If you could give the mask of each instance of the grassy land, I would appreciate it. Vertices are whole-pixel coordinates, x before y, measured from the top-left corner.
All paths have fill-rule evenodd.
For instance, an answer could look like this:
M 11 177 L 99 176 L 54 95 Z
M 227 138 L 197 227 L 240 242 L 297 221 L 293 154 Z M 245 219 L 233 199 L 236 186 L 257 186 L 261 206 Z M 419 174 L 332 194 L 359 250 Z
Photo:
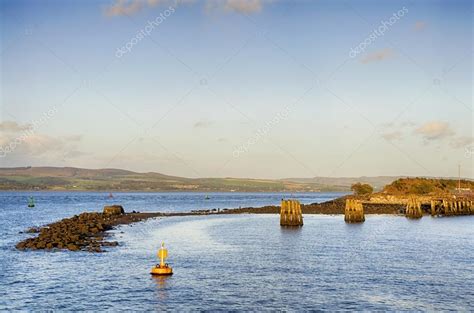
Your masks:
M 359 181 L 368 183 L 380 190 L 385 185 L 382 192 L 395 195 L 412 194 L 431 194 L 451 193 L 457 186 L 457 180 L 453 179 L 410 178 L 389 177 L 327 178 L 322 177 L 305 179 L 299 178 L 293 178 L 277 180 L 261 179 L 227 178 L 189 178 L 170 176 L 158 173 L 138 173 L 130 171 L 117 169 L 84 169 L 68 167 L 61 168 L 57 167 L 24 167 L 22 168 L 0 168 L 0 190 L 66 190 L 89 191 L 194 191 L 209 192 L 216 191 L 227 192 L 231 191 L 240 192 L 284 192 L 345 191 L 350 191 L 351 184 Z M 469 180 L 462 180 L 462 187 L 474 189 L 474 182 Z
M 458 186 L 458 180 L 452 179 L 442 179 L 420 178 L 401 178 L 396 180 L 390 184 L 384 187 L 383 192 L 388 194 L 397 195 L 415 194 L 420 195 L 424 195 L 437 194 L 435 195 L 448 194 L 453 193 Z M 466 188 L 474 190 L 474 182 L 469 180 L 461 180 L 461 188 Z
M 157 173 L 137 173 L 128 171 L 108 169 L 102 170 L 94 170 L 71 168 L 37 167 L 33 168 L 8 168 L 0 169 L 0 190 L 67 190 L 90 191 L 210 191 L 263 192 L 270 192 L 289 191 L 293 192 L 302 191 L 347 191 L 348 187 L 340 187 L 314 183 L 305 183 L 280 180 L 247 179 L 229 178 L 200 178 L 196 179 L 170 176 Z

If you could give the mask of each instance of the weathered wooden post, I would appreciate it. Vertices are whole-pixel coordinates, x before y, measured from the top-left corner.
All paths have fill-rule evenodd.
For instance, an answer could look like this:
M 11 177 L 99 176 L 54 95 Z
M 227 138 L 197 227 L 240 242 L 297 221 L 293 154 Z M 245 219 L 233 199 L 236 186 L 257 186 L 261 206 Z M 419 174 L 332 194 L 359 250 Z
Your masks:
M 431 200 L 431 216 L 435 216 L 436 214 L 436 202 L 435 200 Z
M 421 209 L 421 202 L 415 197 L 411 197 L 408 201 L 406 211 L 406 217 L 409 218 L 417 219 L 422 217 L 423 215 L 423 213 Z
M 438 212 L 439 215 L 447 216 L 460 215 L 469 215 L 474 213 L 474 209 L 473 202 L 472 200 L 458 200 L 460 199 L 453 200 L 449 200 L 443 199 L 439 209 Z
M 449 216 L 453 214 L 453 206 L 452 201 L 447 201 L 447 203 L 445 215 Z
M 345 219 L 344 219 L 346 223 L 361 223 L 365 221 L 365 217 L 362 203 L 360 201 L 351 199 L 347 199 L 346 201 L 345 210 Z
M 446 215 L 448 204 L 447 200 L 443 199 L 442 201 L 441 212 L 442 215 Z
M 303 220 L 301 206 L 298 200 L 282 200 L 281 204 L 280 217 L 280 226 L 303 226 Z

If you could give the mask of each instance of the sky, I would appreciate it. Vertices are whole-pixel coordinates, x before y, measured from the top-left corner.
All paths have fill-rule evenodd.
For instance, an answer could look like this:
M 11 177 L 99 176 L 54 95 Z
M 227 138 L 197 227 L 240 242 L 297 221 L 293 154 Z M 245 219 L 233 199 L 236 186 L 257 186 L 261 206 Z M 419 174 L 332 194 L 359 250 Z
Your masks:
M 471 1 L 377 1 L 189 0 L 45 1 L 1 0 L 0 5 L 0 166 L 69 166 L 89 168 L 117 168 L 189 177 L 236 177 L 269 178 L 332 176 L 457 176 L 460 164 L 462 176 L 472 178 L 474 153 L 472 92 L 473 88 L 473 6 Z

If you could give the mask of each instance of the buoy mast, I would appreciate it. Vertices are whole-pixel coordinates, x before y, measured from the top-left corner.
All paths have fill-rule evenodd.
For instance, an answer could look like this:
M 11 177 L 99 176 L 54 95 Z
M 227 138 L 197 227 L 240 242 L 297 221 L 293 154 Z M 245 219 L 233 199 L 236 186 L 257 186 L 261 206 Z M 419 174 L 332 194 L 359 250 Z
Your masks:
M 166 248 L 165 250 L 164 243 L 165 242 L 162 242 L 161 247 L 158 252 L 158 256 L 160 259 L 160 267 L 164 267 L 165 266 L 165 262 L 164 261 L 167 257 L 168 256 L 168 252 Z
M 153 275 L 171 275 L 173 274 L 172 269 L 166 262 L 165 264 L 165 260 L 168 256 L 168 251 L 165 247 L 163 242 L 162 241 L 161 247 L 158 252 L 158 258 L 160 259 L 160 263 L 153 267 L 151 271 L 152 276 Z

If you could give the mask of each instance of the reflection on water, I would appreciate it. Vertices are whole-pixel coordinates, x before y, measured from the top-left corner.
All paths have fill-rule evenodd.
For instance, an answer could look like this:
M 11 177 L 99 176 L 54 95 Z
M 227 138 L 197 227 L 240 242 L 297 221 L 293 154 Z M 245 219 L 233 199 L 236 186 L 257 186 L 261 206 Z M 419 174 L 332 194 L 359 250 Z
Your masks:
M 157 290 L 165 289 L 166 285 L 166 282 L 171 279 L 172 276 L 161 276 L 151 275 L 152 279 L 155 280 L 157 288 Z
M 152 280 L 154 280 L 156 287 L 156 299 L 161 303 L 166 303 L 166 301 L 168 297 L 168 290 L 169 286 L 167 285 L 171 282 L 168 281 L 172 279 L 172 276 L 152 276 Z
M 474 306 L 474 270 L 471 263 L 474 258 L 474 217 L 438 218 L 425 217 L 417 221 L 411 221 L 401 217 L 368 215 L 364 224 L 345 224 L 342 216 L 306 215 L 303 228 L 281 228 L 278 215 L 249 215 L 177 217 L 156 219 L 117 229 L 112 234 L 121 245 L 101 254 L 61 252 L 20 252 L 13 248 L 14 242 L 29 235 L 17 233 L 37 221 L 69 215 L 71 211 L 51 213 L 9 208 L 9 213 L 1 210 L 0 265 L 0 310 L 99 310 L 124 311 L 175 310 L 179 311 L 232 309 L 237 310 L 446 310 L 467 311 Z M 156 253 L 163 240 L 169 252 L 167 261 L 173 267 L 174 275 L 167 277 L 152 277 L 149 270 L 157 263 Z
M 282 240 L 286 240 L 289 242 L 293 242 L 298 241 L 301 237 L 303 232 L 302 227 L 305 227 L 303 226 L 301 227 L 281 227 L 277 230 L 280 232 L 280 239 Z
M 287 226 L 283 227 L 279 227 L 280 232 L 283 234 L 288 235 L 301 234 L 302 230 L 302 225 L 301 227 L 295 226 Z

